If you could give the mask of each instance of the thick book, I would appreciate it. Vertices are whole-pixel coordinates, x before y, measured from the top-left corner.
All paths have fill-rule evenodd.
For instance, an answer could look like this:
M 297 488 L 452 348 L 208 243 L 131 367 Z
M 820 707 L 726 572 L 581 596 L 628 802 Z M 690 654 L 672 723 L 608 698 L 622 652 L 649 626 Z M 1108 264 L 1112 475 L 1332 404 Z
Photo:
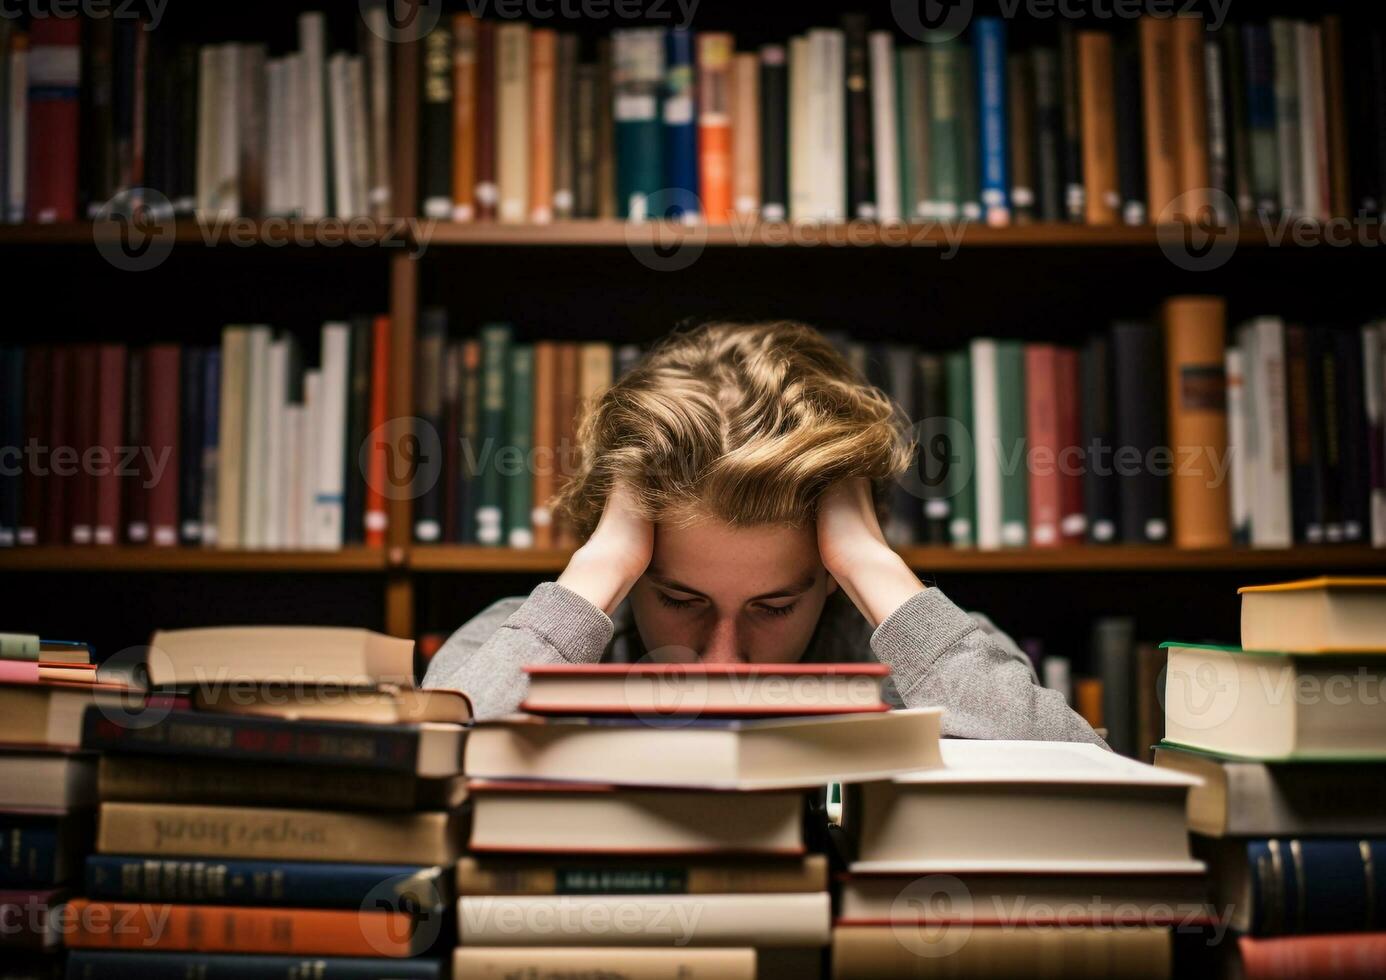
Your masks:
M 1173 519 L 1173 543 L 1180 548 L 1224 548 L 1231 545 L 1228 490 L 1223 469 L 1228 449 L 1227 397 L 1225 371 L 1226 301 L 1218 296 L 1177 296 L 1164 301 L 1163 310 L 1168 406 L 1168 430 L 1174 467 L 1170 482 L 1170 507 Z
M 995 977 L 998 963 L 1017 973 L 1056 976 L 1078 976 L 1094 967 L 1104 976 L 1155 978 L 1170 976 L 1173 962 L 1171 931 L 1167 926 L 1128 925 L 1124 927 L 1068 925 L 1058 928 L 1018 928 L 1011 925 L 984 926 L 966 925 L 967 940 L 943 959 L 951 975 L 962 977 Z M 834 976 L 860 978 L 906 977 L 919 967 L 921 942 L 900 942 L 901 927 L 897 924 L 874 925 L 837 925 L 833 930 L 831 961 Z M 938 932 L 946 941 L 937 946 L 923 945 L 924 950 L 951 949 L 957 941 L 947 925 L 941 925 Z M 916 936 L 913 927 L 906 935 Z
M 826 946 L 830 939 L 831 912 L 828 892 L 810 893 L 634 896 L 584 895 L 534 896 L 464 896 L 458 900 L 459 942 L 462 948 L 475 946 L 669 946 L 672 937 L 689 946 L 755 946 L 759 948 Z M 515 922 L 528 924 L 516 930 Z M 674 922 L 682 924 L 671 933 Z
M 857 781 L 938 765 L 939 708 L 924 708 L 810 718 L 715 721 L 679 718 L 659 722 L 648 716 L 628 719 L 512 717 L 480 725 L 468 734 L 465 769 L 472 778 L 583 780 L 629 785 L 748 789 L 808 787 L 830 780 Z
M 858 856 L 849 869 L 855 873 L 909 872 L 954 874 L 972 872 L 1199 874 L 1204 866 L 1190 856 L 1185 820 L 1186 798 L 1195 778 L 1132 761 L 1092 744 L 944 739 L 940 744 L 944 766 L 853 787 L 844 801 L 844 818 L 858 827 Z
M 962 188 L 961 160 L 963 136 L 960 112 L 961 89 L 964 84 L 960 44 L 948 38 L 931 44 L 929 49 L 927 87 L 929 143 L 931 154 L 927 203 L 928 216 L 943 221 L 955 221 L 961 216 Z
M 1165 379 L 1163 373 L 1150 367 L 1165 363 L 1160 331 L 1148 323 L 1128 321 L 1112 325 L 1110 340 L 1110 380 L 1114 409 L 1114 448 L 1123 457 L 1114 461 L 1119 517 L 1119 539 L 1125 543 L 1165 544 L 1169 538 L 1168 469 L 1156 465 L 1161 447 L 1165 447 Z
M 796 856 L 804 852 L 804 794 L 795 791 L 744 793 L 673 789 L 620 789 L 604 784 L 473 780 L 468 785 L 472 816 L 467 848 L 470 853 L 608 853 L 620 855 L 725 854 Z
M 226 761 L 283 762 L 405 772 L 432 779 L 458 774 L 464 730 L 456 724 L 427 722 L 405 725 L 369 725 L 341 722 L 297 722 L 274 718 L 154 708 L 117 720 L 109 719 L 99 706 L 92 706 L 85 715 L 82 731 L 82 747 L 98 751 L 148 755 L 204 757 Z
M 465 781 L 459 776 L 436 779 L 421 778 L 410 772 L 350 767 L 305 766 L 289 762 L 226 761 L 193 755 L 174 756 L 106 754 L 101 759 L 93 782 L 88 773 L 87 784 L 94 785 L 102 801 L 184 803 L 395 810 L 424 810 L 453 809 L 465 798 Z M 83 756 L 74 758 L 90 769 L 91 760 Z
M 281 980 L 311 975 L 316 980 L 378 980 L 382 975 L 397 980 L 441 980 L 444 976 L 442 961 L 430 958 L 388 959 L 372 957 L 257 955 L 242 953 L 107 951 L 77 948 L 67 955 L 67 977 L 71 980 L 187 980 L 191 975 L 203 980 Z
M 52 680 L 45 678 L 42 665 L 37 662 L 0 661 L 0 743 L 18 746 L 50 746 L 72 748 L 79 744 L 83 713 L 89 707 L 99 713 L 107 711 L 118 718 L 129 705 L 139 705 L 140 700 L 128 701 L 125 689 L 119 686 L 88 681 Z
M 1207 857 L 1213 903 L 1231 911 L 1230 926 L 1239 933 L 1260 936 L 1317 933 L 1386 932 L 1386 912 L 1375 898 L 1386 889 L 1386 839 L 1365 839 L 1358 833 L 1347 839 L 1307 839 L 1278 837 L 1211 841 L 1198 850 Z
M 465 855 L 457 862 L 455 883 L 457 895 L 656 894 L 704 894 L 814 892 L 828 889 L 828 863 L 825 855 L 812 853 L 787 858 L 702 855 L 668 855 L 653 861 L 647 856 L 595 855 Z
M 1294 541 L 1298 543 L 1321 544 L 1326 540 L 1327 504 L 1325 449 L 1323 445 L 1322 402 L 1315 394 L 1319 390 L 1316 339 L 1312 330 L 1298 325 L 1289 325 L 1284 328 L 1284 363 L 1287 415 L 1291 509 Z
M 760 716 L 828 714 L 889 710 L 881 690 L 890 673 L 884 664 L 756 664 L 646 663 L 630 665 L 566 665 L 525 667 L 529 682 L 522 710 L 542 714 L 600 714 L 668 716 Z
M 146 660 L 151 686 L 229 683 L 293 683 L 369 687 L 384 683 L 413 686 L 413 641 L 355 628 L 295 626 L 234 626 L 155 631 Z
M 1188 820 L 1191 831 L 1210 837 L 1321 837 L 1386 836 L 1386 766 L 1376 762 L 1358 763 L 1311 762 L 1286 764 L 1224 758 L 1213 754 L 1164 745 L 1155 749 L 1155 766 L 1182 771 L 1202 781 L 1189 792 Z
M 1143 125 L 1142 74 L 1137 35 L 1118 36 L 1114 55 L 1117 189 L 1120 202 L 1120 221 L 1129 226 L 1142 226 L 1148 223 L 1150 214 L 1148 205 Z
M 898 47 L 896 53 L 896 84 L 897 127 L 899 143 L 902 218 L 907 222 L 929 217 L 929 167 L 931 159 L 928 137 L 928 52 L 924 45 L 905 44 Z
M 409 913 L 402 911 L 291 909 L 178 905 L 142 906 L 134 903 L 95 902 L 82 898 L 72 900 L 67 907 L 75 927 L 65 933 L 64 942 L 70 948 L 120 949 L 252 953 L 308 953 L 409 958 L 427 951 L 428 930 L 411 930 Z M 114 929 L 97 925 L 114 921 L 129 923 L 129 928 Z
M 1322 577 L 1284 583 L 1241 587 L 1241 639 L 1243 647 L 1250 650 L 1278 650 L 1308 653 L 1386 653 L 1386 577 Z
M 460 947 L 453 953 L 452 964 L 455 977 L 619 977 L 634 980 L 754 980 L 758 975 L 758 950 L 750 948 L 668 948 L 604 945 L 600 947 L 544 949 L 536 946 L 508 947 L 498 945 L 486 947 Z
M 1249 471 L 1250 544 L 1254 547 L 1289 548 L 1294 540 L 1294 525 L 1291 514 L 1291 457 L 1287 400 L 1286 334 L 1284 324 L 1277 317 L 1258 317 L 1238 329 L 1238 345 L 1242 348 L 1246 364 L 1244 397 L 1247 403 L 1249 443 L 1243 455 Z
M 437 915 L 445 909 L 452 884 L 451 869 L 437 866 L 236 860 L 163 860 L 142 855 L 94 854 L 86 857 L 82 893 L 95 901 L 360 909 L 373 908 L 377 898 L 393 907 Z
M 225 685 L 195 688 L 192 695 L 193 704 L 201 711 L 235 715 L 250 715 L 298 721 L 318 721 L 392 725 L 429 722 L 465 724 L 473 719 L 467 696 L 454 690 L 404 688 L 388 685 L 367 689 L 324 686 L 264 685 Z
M 102 854 L 136 854 L 151 857 L 212 858 L 390 864 L 423 866 L 450 865 L 457 859 L 460 835 L 455 816 L 447 812 L 379 813 L 264 808 L 258 807 L 105 802 L 101 803 L 96 851 Z
M 1378 704 L 1360 696 L 1306 698 L 1289 696 L 1284 692 L 1348 690 L 1355 688 L 1379 689 L 1386 680 L 1386 658 L 1346 657 L 1168 642 L 1169 658 L 1166 682 L 1166 742 L 1173 745 L 1224 754 L 1231 757 L 1266 760 L 1341 760 L 1386 758 L 1386 718 Z
M 415 394 L 418 416 L 424 426 L 431 427 L 436 434 L 444 430 L 443 405 L 443 374 L 447 336 L 447 312 L 441 308 L 431 307 L 422 311 L 420 317 L 415 379 Z M 429 544 L 441 542 L 444 519 L 443 480 L 427 476 L 421 466 L 416 473 L 417 491 L 414 495 L 413 536 L 416 541 Z
M 974 536 L 977 546 L 984 550 L 996 550 L 1002 546 L 1002 461 L 1005 454 L 1001 438 L 999 364 L 1000 342 L 985 337 L 972 340 L 969 350 L 971 374 L 971 431 L 974 448 L 974 473 L 976 520 Z
M 87 754 L 34 746 L 31 750 L 17 746 L 0 755 L 0 809 L 31 811 L 54 811 L 90 806 L 96 799 L 95 767 L 93 759 Z
M 1349 934 L 1336 933 L 1324 935 L 1262 938 L 1241 935 L 1236 942 L 1236 950 L 1232 957 L 1238 975 L 1247 980 L 1276 980 L 1287 977 L 1309 977 L 1331 975 L 1347 980 L 1367 980 L 1379 973 L 1379 965 L 1386 957 L 1386 933 Z

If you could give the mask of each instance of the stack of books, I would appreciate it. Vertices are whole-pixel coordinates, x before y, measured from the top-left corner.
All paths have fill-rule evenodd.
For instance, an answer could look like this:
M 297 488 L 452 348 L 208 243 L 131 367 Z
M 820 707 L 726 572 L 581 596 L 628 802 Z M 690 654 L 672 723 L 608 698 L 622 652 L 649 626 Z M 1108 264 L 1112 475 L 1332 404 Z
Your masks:
M 150 687 L 180 691 L 174 703 L 114 719 L 92 709 L 83 720 L 82 745 L 102 754 L 99 772 L 99 826 L 94 854 L 87 861 L 84 897 L 69 904 L 70 978 L 164 977 L 247 978 L 295 976 L 437 978 L 443 964 L 427 955 L 440 943 L 451 949 L 449 885 L 457 853 L 462 739 L 471 709 L 462 695 L 412 688 L 412 643 L 354 629 L 241 627 L 157 632 L 143 666 Z
M 0 369 L 7 383 L 0 395 L 0 428 L 6 445 L 26 454 L 26 464 L 0 477 L 0 545 L 199 545 L 235 549 L 335 549 L 347 545 L 383 546 L 386 528 L 386 459 L 381 448 L 366 450 L 367 435 L 387 424 L 390 324 L 387 316 L 360 315 L 323 324 L 316 340 L 263 325 L 225 326 L 219 347 L 158 343 L 143 347 L 119 343 L 0 346 Z M 304 348 L 319 350 L 316 366 L 305 360 Z M 77 467 L 75 458 L 110 461 Z
M 888 16 L 845 11 L 838 21 L 752 50 L 730 33 L 644 26 L 619 30 L 585 53 L 578 34 L 506 19 L 443 18 L 425 40 L 421 110 L 422 210 L 430 217 L 519 223 L 588 218 L 700 218 L 712 223 L 774 221 L 986 221 L 994 226 L 1037 221 L 1140 225 L 1197 218 L 1233 221 L 1264 215 L 1315 220 L 1379 214 L 1385 158 L 1375 132 L 1383 101 L 1383 27 L 1367 17 L 1274 18 L 1237 24 L 1161 11 L 1138 17 L 1048 18 L 1033 10 L 1033 25 L 995 16 L 971 18 L 967 32 L 925 28 L 916 14 Z
M 834 780 L 854 781 L 937 765 L 940 709 L 888 712 L 879 692 L 888 670 L 878 665 L 651 665 L 531 668 L 527 713 L 476 727 L 468 740 L 466 765 L 474 813 L 467 854 L 459 864 L 459 945 L 454 962 L 455 976 L 538 976 L 556 972 L 619 976 L 816 977 L 831 933 L 822 808 L 809 795 Z
M 1206 924 L 1204 864 L 1191 856 L 1185 818 L 1186 798 L 1195 779 L 1120 757 L 1094 745 L 1034 742 L 943 740 L 943 767 L 849 789 L 844 801 L 843 826 L 858 849 L 844 882 L 833 942 L 834 976 L 855 979 L 921 977 L 921 964 L 949 977 L 1027 976 L 1170 977 L 1174 954 L 1173 933 Z
M 1197 835 L 1196 851 L 1209 860 L 1215 903 L 1227 911 L 1237 939 L 1227 947 L 1226 969 L 1248 980 L 1310 975 L 1379 976 L 1386 950 L 1386 736 L 1386 578 L 1325 578 L 1242 589 L 1241 646 L 1234 648 L 1170 643 L 1166 690 L 1166 736 L 1156 754 L 1157 766 L 1196 776 L 1203 782 L 1189 796 L 1189 823 Z
M 90 842 L 96 783 L 95 761 L 78 750 L 82 712 L 95 704 L 118 715 L 123 709 L 123 687 L 99 682 L 86 644 L 43 640 L 36 635 L 5 633 L 0 634 L 0 789 L 0 929 L 0 959 L 19 973 L 27 970 L 36 976 L 51 975 L 56 970 L 59 933 L 55 912 L 81 874 L 82 861 Z

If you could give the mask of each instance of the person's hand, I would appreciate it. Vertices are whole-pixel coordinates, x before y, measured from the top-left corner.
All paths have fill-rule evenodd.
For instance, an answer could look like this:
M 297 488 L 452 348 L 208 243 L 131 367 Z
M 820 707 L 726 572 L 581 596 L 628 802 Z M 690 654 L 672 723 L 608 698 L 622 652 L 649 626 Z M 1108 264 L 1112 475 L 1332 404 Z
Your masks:
M 836 483 L 820 499 L 817 520 L 817 533 L 820 556 L 825 567 L 872 625 L 877 626 L 904 602 L 925 587 L 887 542 L 876 515 L 869 482 L 861 477 Z
M 584 597 L 610 616 L 648 566 L 653 552 L 654 528 L 637 510 L 633 493 L 626 485 L 618 484 L 609 495 L 598 523 L 591 536 L 572 556 L 558 583 Z

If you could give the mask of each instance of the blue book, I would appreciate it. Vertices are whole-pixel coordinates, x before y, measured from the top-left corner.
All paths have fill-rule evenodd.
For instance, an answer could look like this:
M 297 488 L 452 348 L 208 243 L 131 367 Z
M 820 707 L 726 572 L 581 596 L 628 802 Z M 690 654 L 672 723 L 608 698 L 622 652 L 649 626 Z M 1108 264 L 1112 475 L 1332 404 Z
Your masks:
M 1238 869 L 1230 876 L 1246 882 L 1245 892 L 1220 897 L 1238 906 L 1233 928 L 1259 935 L 1284 935 L 1309 933 L 1370 932 L 1386 930 L 1386 904 L 1380 900 L 1386 893 L 1386 840 L 1341 839 L 1266 839 L 1245 841 L 1245 869 Z
M 0 813 L 0 889 L 48 888 L 66 881 L 79 870 L 82 846 L 88 838 L 92 829 L 90 822 L 63 814 L 38 814 Z
M 1007 54 L 1005 21 L 998 17 L 976 18 L 974 42 L 978 99 L 978 121 L 981 174 L 981 198 L 985 220 L 991 225 L 1006 225 L 1010 224 L 1008 127 L 1007 118 Z
M 657 216 L 673 219 L 695 219 L 701 211 L 699 192 L 697 109 L 693 32 L 676 28 L 666 34 L 666 68 L 663 98 L 664 154 L 667 199 L 659 203 Z
M 86 860 L 85 895 L 93 900 L 272 907 L 359 908 L 382 901 L 390 910 L 442 914 L 449 905 L 450 869 L 428 866 L 236 860 L 161 859 L 126 855 L 89 855 Z
M 223 954 L 72 950 L 69 954 L 65 976 L 69 980 L 261 980 L 439 980 L 445 976 L 442 962 L 436 959 L 394 959 Z

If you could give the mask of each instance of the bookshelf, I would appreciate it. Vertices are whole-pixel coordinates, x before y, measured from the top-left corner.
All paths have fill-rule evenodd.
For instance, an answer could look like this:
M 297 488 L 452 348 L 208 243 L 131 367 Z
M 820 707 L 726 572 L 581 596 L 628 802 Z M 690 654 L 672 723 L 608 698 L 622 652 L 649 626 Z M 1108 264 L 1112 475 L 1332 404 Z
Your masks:
M 634 340 L 649 340 L 672 325 L 671 307 L 705 316 L 707 292 L 719 282 L 726 315 L 785 301 L 786 315 L 799 316 L 805 281 L 823 291 L 820 274 L 837 268 L 851 289 L 822 319 L 870 323 L 874 339 L 918 340 L 921 311 L 951 325 L 941 344 L 978 331 L 957 315 L 975 305 L 977 322 L 990 322 L 997 307 L 1022 320 L 1015 298 L 995 295 L 994 284 L 1021 276 L 1045 323 L 1075 336 L 1093 323 L 1087 301 L 1104 318 L 1114 297 L 1207 290 L 1245 299 L 1267 289 L 1272 301 L 1313 310 L 1323 296 L 1299 298 L 1307 282 L 1326 282 L 1355 314 L 1365 300 L 1344 290 L 1375 268 L 1380 225 L 1343 247 L 1302 247 L 1290 234 L 1281 242 L 1256 223 L 1238 228 L 1236 260 L 1207 277 L 1174 270 L 1160 255 L 1161 235 L 1181 233 L 1178 226 L 1094 226 L 1040 223 L 1000 229 L 973 223 L 956 236 L 964 259 L 954 268 L 928 260 L 949 238 L 938 226 L 911 224 L 883 228 L 861 223 L 786 227 L 770 224 L 694 227 L 597 220 L 531 224 L 465 224 L 418 219 L 421 42 L 395 45 L 393 194 L 400 216 L 384 221 L 331 221 L 294 227 L 298 248 L 276 248 L 277 221 L 177 222 L 154 231 L 196 262 L 179 268 L 173 301 L 186 302 L 211 280 L 244 275 L 242 290 L 256 289 L 255 270 L 311 254 L 311 288 L 326 294 L 342 279 L 359 277 L 385 298 L 391 321 L 391 416 L 414 415 L 414 367 L 420 309 L 429 302 L 454 302 L 474 291 L 490 316 L 512 289 L 504 275 L 523 263 L 523 286 L 553 276 L 548 287 L 516 297 L 518 319 L 537 307 L 561 308 L 601 291 L 619 308 L 634 288 L 660 291 L 629 312 Z M 386 546 L 334 552 L 52 547 L 0 550 L 0 584 L 18 609 L 34 600 L 45 616 L 60 616 L 70 587 L 108 607 L 127 643 L 155 624 L 125 606 L 129 593 L 104 601 L 92 582 L 183 579 L 184 595 L 203 594 L 213 609 L 234 578 L 238 596 L 255 594 L 244 581 L 258 577 L 325 594 L 345 575 L 354 579 L 351 610 L 397 635 L 455 627 L 488 603 L 563 569 L 568 552 L 415 545 L 410 500 L 390 500 Z M 1076 582 L 1110 608 L 1168 599 L 1168 588 L 1146 601 L 1128 588 L 1133 573 L 1223 584 L 1236 575 L 1386 570 L 1386 552 L 1359 547 L 1192 551 L 1134 546 L 988 552 L 918 546 L 902 553 L 921 572 L 1006 579 L 1012 607 L 1023 602 L 1021 586 L 1052 574 Z M 17 278 L 63 261 L 112 279 L 93 241 L 117 233 L 114 225 L 75 222 L 42 226 L 0 225 L 0 252 Z M 783 26 L 771 12 L 709 2 L 709 25 L 737 30 L 744 21 L 752 41 L 783 36 L 796 25 L 836 19 L 840 6 L 812 3 Z M 691 276 L 646 277 L 627 250 L 687 242 L 716 253 Z M 209 5 L 202 15 L 185 6 L 171 26 L 198 40 L 232 36 L 227 9 Z M 606 308 L 570 325 L 575 339 L 612 335 Z M 284 34 L 294 12 L 327 6 L 297 0 L 288 11 L 265 7 L 271 30 Z M 278 280 L 262 302 L 305 303 L 300 292 Z M 49 302 L 60 316 L 88 312 L 90 307 L 60 296 Z M 360 248 L 334 248 L 347 225 Z M 889 4 L 867 2 L 857 5 L 885 19 Z M 332 595 L 322 594 L 308 608 L 332 610 Z M 899 305 L 908 312 L 887 323 L 882 316 Z M 123 275 L 115 280 L 142 289 L 141 279 Z M 246 319 L 230 309 L 217 322 Z M 578 276 L 588 293 L 568 292 Z M 119 338 L 123 323 L 102 326 Z

